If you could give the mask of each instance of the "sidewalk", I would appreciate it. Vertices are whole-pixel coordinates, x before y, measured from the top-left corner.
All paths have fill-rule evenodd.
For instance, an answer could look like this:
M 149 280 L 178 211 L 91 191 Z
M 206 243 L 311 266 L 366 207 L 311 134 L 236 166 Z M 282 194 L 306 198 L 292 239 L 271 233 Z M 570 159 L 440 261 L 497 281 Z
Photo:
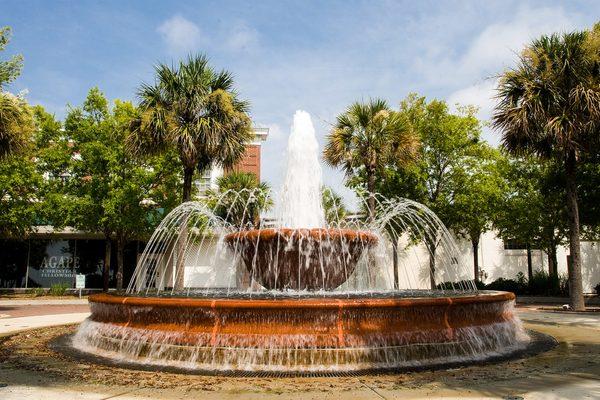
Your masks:
M 67 305 L 88 304 L 88 300 L 85 298 L 80 299 L 72 297 L 67 297 L 63 299 L 55 299 L 57 298 L 48 299 L 42 298 L 18 299 L 6 299 L 0 298 L 0 307 L 5 306 L 14 306 L 37 305 Z
M 31 299 L 0 299 L 0 335 L 11 334 L 24 330 L 52 326 L 63 325 L 81 322 L 90 315 L 89 311 L 89 307 L 87 299 L 68 298 L 62 299 L 53 299 L 33 298 Z
M 10 334 L 25 330 L 53 326 L 72 324 L 81 322 L 91 314 L 88 312 L 81 313 L 53 314 L 11 318 L 0 318 L 0 335 Z

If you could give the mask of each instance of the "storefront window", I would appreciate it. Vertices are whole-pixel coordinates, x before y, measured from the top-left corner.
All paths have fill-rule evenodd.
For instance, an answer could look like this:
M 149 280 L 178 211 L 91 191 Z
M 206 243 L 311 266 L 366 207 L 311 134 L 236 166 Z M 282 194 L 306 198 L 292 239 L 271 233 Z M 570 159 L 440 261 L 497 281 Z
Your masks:
M 50 287 L 56 284 L 73 285 L 75 275 L 79 265 L 79 260 L 75 253 L 75 240 L 30 240 L 30 251 L 28 269 L 28 287 Z
M 29 240 L 0 240 L 0 288 L 49 287 L 56 284 L 68 285 L 73 288 L 75 281 L 75 275 L 82 274 L 86 276 L 86 288 L 98 289 L 103 287 L 103 280 L 102 276 L 104 263 L 105 241 L 100 239 L 31 239 Z M 127 244 L 124 250 L 124 285 L 127 286 L 135 268 L 138 253 L 143 246 L 134 241 Z M 109 276 L 109 285 L 113 288 L 116 284 L 116 273 L 117 263 L 115 246 L 113 246 Z
M 25 285 L 26 268 L 27 264 L 28 242 L 26 241 L 12 240 L 0 240 L 0 288 L 5 288 L 24 287 Z

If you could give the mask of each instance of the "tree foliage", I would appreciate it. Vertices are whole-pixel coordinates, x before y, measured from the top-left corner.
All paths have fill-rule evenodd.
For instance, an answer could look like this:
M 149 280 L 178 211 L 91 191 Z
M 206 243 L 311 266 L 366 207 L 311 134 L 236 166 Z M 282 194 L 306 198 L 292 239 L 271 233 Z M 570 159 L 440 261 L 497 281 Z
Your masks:
M 50 180 L 57 188 L 61 188 L 62 199 L 56 199 L 57 203 L 62 203 L 65 212 L 61 219 L 64 223 L 89 232 L 102 232 L 107 240 L 107 264 L 110 259 L 110 241 L 115 241 L 117 248 L 117 288 L 122 287 L 123 261 L 122 253 L 126 241 L 145 238 L 158 223 L 162 215 L 176 204 L 174 192 L 178 185 L 175 154 L 169 153 L 160 156 L 132 157 L 125 147 L 131 121 L 138 116 L 138 111 L 131 103 L 118 101 L 111 106 L 98 88 L 92 88 L 81 107 L 71 108 L 65 120 L 63 132 L 43 158 L 45 163 L 55 171 Z M 158 205 L 154 208 L 149 208 L 144 205 L 144 199 Z M 52 220 L 59 220 L 57 215 Z
M 521 53 L 518 66 L 501 74 L 498 87 L 498 102 L 493 118 L 493 125 L 502 132 L 502 141 L 505 148 L 513 154 L 533 154 L 543 159 L 555 160 L 564 166 L 566 201 L 568 213 L 570 253 L 569 276 L 571 307 L 576 310 L 584 309 L 581 268 L 579 209 L 577 199 L 577 170 L 579 161 L 583 155 L 595 151 L 599 145 L 600 110 L 600 24 L 596 24 L 592 30 L 559 34 L 545 35 L 531 42 Z
M 22 56 L 16 55 L 5 61 L 0 61 L 0 159 L 4 158 L 22 150 L 26 147 L 34 129 L 34 123 L 32 113 L 27 103 L 21 95 L 16 96 L 11 93 L 4 90 L 6 84 L 10 83 L 19 76 L 22 66 Z M 11 31 L 9 27 L 4 27 L 0 29 L 0 52 L 4 51 L 10 40 L 10 35 Z
M 130 146 L 139 153 L 148 152 L 157 154 L 175 149 L 183 169 L 184 182 L 183 189 L 183 201 L 191 200 L 192 180 L 194 171 L 202 172 L 213 165 L 230 167 L 240 160 L 245 151 L 245 145 L 252 137 L 253 133 L 250 119 L 247 114 L 249 106 L 247 102 L 240 100 L 235 92 L 233 76 L 228 71 L 216 71 L 210 66 L 206 57 L 202 55 L 193 57 L 175 67 L 161 64 L 156 67 L 156 84 L 143 84 L 138 91 L 140 114 L 133 124 L 133 133 L 130 137 Z
M 335 191 L 329 187 L 324 186 L 322 189 L 322 202 L 325 215 L 325 219 L 330 226 L 340 226 L 344 221 L 348 214 L 348 210 L 344 204 L 342 197 L 338 195 Z
M 207 193 L 207 203 L 217 216 L 237 227 L 244 228 L 258 228 L 260 225 L 260 214 L 272 207 L 273 203 L 270 192 L 270 188 L 268 184 L 264 182 L 259 182 L 255 174 L 243 172 L 234 172 L 221 177 L 217 179 L 218 190 L 209 190 Z
M 333 167 L 341 167 L 349 179 L 362 174 L 365 178 L 363 189 L 366 189 L 369 202 L 369 214 L 372 219 L 375 212 L 375 199 L 376 179 L 381 176 L 386 166 L 391 163 L 399 165 L 408 165 L 414 162 L 417 156 L 419 142 L 406 115 L 392 110 L 383 99 L 372 99 L 366 103 L 357 102 L 350 105 L 346 111 L 338 116 L 336 123 L 327 137 L 327 143 L 324 150 L 324 160 Z M 360 181 L 354 180 L 356 186 Z

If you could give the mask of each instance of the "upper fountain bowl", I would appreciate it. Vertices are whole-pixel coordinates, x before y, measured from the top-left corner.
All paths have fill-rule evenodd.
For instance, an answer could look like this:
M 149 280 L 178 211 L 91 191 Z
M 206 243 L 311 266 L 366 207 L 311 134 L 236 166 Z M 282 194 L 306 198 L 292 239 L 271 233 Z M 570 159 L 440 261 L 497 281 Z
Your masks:
M 225 236 L 225 241 L 234 252 L 241 255 L 243 262 L 253 278 L 267 289 L 284 290 L 333 290 L 343 284 L 353 273 L 359 260 L 365 251 L 377 244 L 377 236 L 370 232 L 335 228 L 295 229 L 286 228 L 266 229 L 239 231 Z

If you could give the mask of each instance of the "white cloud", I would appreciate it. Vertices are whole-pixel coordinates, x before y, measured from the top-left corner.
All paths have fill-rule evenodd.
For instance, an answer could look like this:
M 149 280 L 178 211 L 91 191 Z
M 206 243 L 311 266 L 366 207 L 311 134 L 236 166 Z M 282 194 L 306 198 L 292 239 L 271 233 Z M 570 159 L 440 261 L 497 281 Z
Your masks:
M 517 59 L 517 55 L 525 45 L 535 38 L 543 34 L 573 30 L 579 27 L 577 14 L 568 14 L 560 7 L 551 8 L 547 7 L 534 9 L 526 7 L 521 7 L 515 16 L 508 20 L 489 25 L 479 33 L 467 47 L 466 51 L 461 56 L 436 61 L 430 60 L 431 66 L 428 70 L 429 78 L 442 85 L 463 87 L 453 91 L 448 97 L 448 103 L 453 106 L 457 103 L 464 105 L 474 105 L 479 107 L 478 118 L 485 122 L 490 120 L 495 104 L 494 96 L 497 79 L 492 76 L 498 74 L 515 63 Z M 483 137 L 492 144 L 498 144 L 500 138 L 488 126 L 484 126 Z M 441 70 L 451 71 L 447 74 L 440 74 Z
M 495 90 L 497 83 L 497 79 L 488 79 L 476 84 L 456 91 L 449 96 L 447 100 L 448 104 L 455 110 L 456 105 L 476 105 L 479 109 L 477 116 L 484 124 L 483 133 L 483 138 L 493 145 L 498 144 L 499 140 L 498 136 L 494 134 L 487 124 L 490 120 L 495 103 Z
M 271 141 L 278 141 L 284 137 L 284 133 L 279 124 L 275 123 L 271 123 L 267 124 L 256 124 L 260 127 L 264 127 L 269 129 L 268 140 Z
M 568 13 L 561 7 L 553 7 L 531 8 L 523 5 L 514 16 L 506 17 L 503 21 L 491 24 L 486 27 L 468 43 L 465 51 L 454 53 L 436 51 L 427 53 L 417 60 L 417 65 L 429 83 L 446 86 L 461 84 L 473 85 L 477 81 L 497 73 L 514 64 L 517 55 L 527 43 L 543 34 L 574 30 L 580 26 L 580 15 L 572 13 Z
M 162 23 L 157 30 L 161 35 L 163 39 L 166 43 L 170 52 L 174 54 L 180 54 L 196 50 L 203 41 L 203 36 L 199 27 L 194 23 L 179 15 L 175 15 Z
M 516 59 L 515 54 L 520 52 L 523 47 L 534 38 L 543 34 L 574 29 L 576 25 L 572 18 L 560 7 L 554 8 L 540 8 L 536 9 L 524 8 L 520 9 L 514 19 L 506 22 L 493 24 L 484 29 L 471 45 L 468 51 L 459 62 L 466 72 L 493 73 L 499 69 L 508 67 Z
M 226 46 L 230 50 L 235 52 L 246 51 L 253 51 L 258 47 L 259 37 L 257 30 L 243 22 L 239 22 L 234 24 L 230 31 L 227 32 Z
M 479 83 L 453 92 L 448 98 L 448 104 L 454 107 L 457 103 L 461 105 L 474 105 L 479 108 L 478 117 L 483 120 L 488 120 L 495 103 L 494 97 L 495 95 L 495 88 L 497 84 L 497 80 L 493 79 L 489 79 Z

